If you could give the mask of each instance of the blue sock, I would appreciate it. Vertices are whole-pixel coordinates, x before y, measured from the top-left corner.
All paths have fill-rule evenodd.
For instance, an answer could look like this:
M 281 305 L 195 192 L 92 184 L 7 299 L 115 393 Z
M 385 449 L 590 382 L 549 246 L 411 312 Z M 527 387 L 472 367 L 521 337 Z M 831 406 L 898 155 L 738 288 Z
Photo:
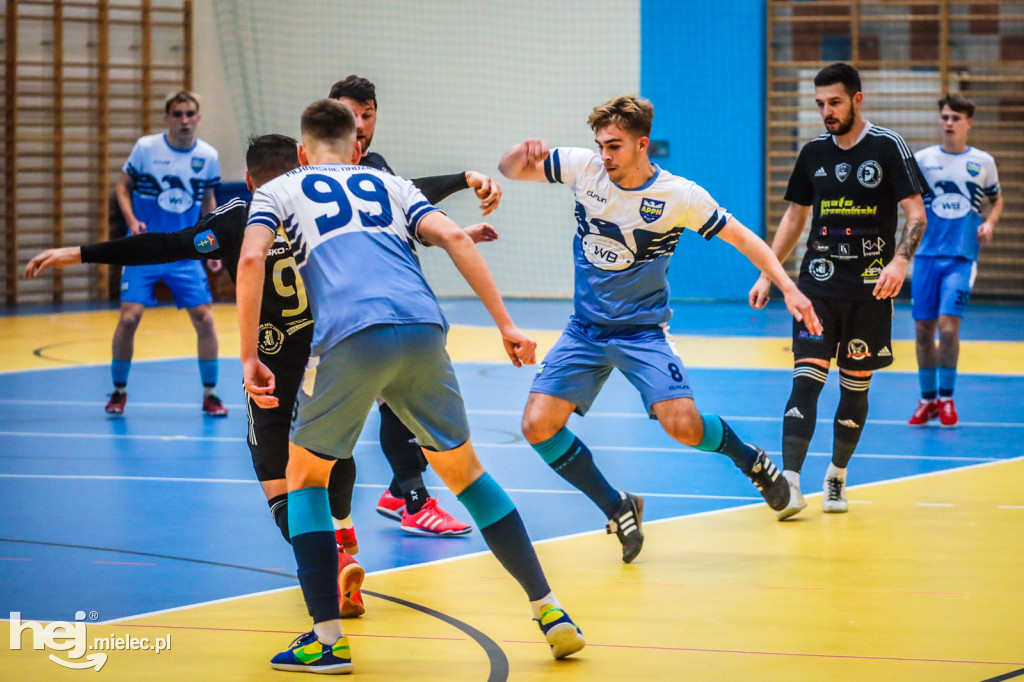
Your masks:
M 201 381 L 204 387 L 214 387 L 217 385 L 219 376 L 219 365 L 218 360 L 200 360 L 198 362 L 200 371 Z
M 111 365 L 111 375 L 113 384 L 116 389 L 123 389 L 126 387 L 131 366 L 131 361 L 112 360 Z
M 932 400 L 937 396 L 938 384 L 938 380 L 936 368 L 919 368 L 918 375 L 922 398 L 925 400 Z
M 617 511 L 622 502 L 619 492 L 613 488 L 596 466 L 590 451 L 568 428 L 563 428 L 549 439 L 531 446 L 557 473 L 590 498 L 605 514 L 610 519 Z
M 295 490 L 288 493 L 288 526 L 293 550 L 298 568 L 297 573 L 309 614 L 316 623 L 340 618 L 338 582 L 338 548 L 332 522 L 327 488 L 314 487 Z
M 697 450 L 718 452 L 726 455 L 745 473 L 749 473 L 754 466 L 757 456 L 756 449 L 740 440 L 726 422 L 716 415 L 701 415 L 704 423 L 704 435 L 702 441 L 695 446 Z
M 957 367 L 940 367 L 938 369 L 938 393 L 940 397 L 952 397 L 954 392 L 957 371 Z
M 464 505 L 479 528 L 484 539 L 491 551 L 503 566 L 525 590 L 530 601 L 535 601 L 545 596 L 551 591 L 519 513 L 505 491 L 486 471 L 456 497 Z

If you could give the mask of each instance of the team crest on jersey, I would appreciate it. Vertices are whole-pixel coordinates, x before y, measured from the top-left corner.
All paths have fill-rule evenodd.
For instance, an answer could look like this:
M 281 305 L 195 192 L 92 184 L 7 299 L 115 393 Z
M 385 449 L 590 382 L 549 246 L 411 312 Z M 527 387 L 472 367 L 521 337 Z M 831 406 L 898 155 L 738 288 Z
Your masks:
M 836 176 L 840 182 L 844 182 L 848 178 L 853 166 L 849 164 L 844 162 L 836 165 L 835 170 Z
M 665 206 L 665 202 L 647 198 L 642 198 L 641 205 L 639 210 L 641 218 L 647 223 L 652 223 L 663 215 Z
M 972 161 L 966 161 L 966 170 L 972 177 L 976 177 L 980 174 L 981 170 L 981 166 L 978 162 Z
M 204 168 L 206 159 L 199 157 L 192 157 L 191 162 L 191 167 L 194 172 L 198 173 Z
M 214 251 L 219 247 L 219 243 L 211 230 L 206 230 L 206 231 L 198 235 L 194 239 L 194 245 L 197 251 L 201 253 L 210 253 Z
M 869 160 L 864 162 L 858 167 L 857 174 L 857 178 L 861 185 L 867 188 L 874 188 L 878 186 L 882 179 L 882 170 L 880 165 L 874 160 Z
M 809 267 L 809 272 L 816 281 L 826 281 L 832 277 L 834 273 L 834 265 L 831 260 L 824 258 L 810 260 Z
M 277 354 L 282 348 L 285 337 L 283 332 L 271 323 L 262 323 L 259 329 L 259 350 L 263 353 L 269 355 Z

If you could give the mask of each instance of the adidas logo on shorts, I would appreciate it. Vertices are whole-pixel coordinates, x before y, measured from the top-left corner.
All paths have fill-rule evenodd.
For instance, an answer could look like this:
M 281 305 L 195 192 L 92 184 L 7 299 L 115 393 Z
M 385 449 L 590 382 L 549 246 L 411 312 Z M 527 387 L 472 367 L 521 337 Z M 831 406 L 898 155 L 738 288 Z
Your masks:
M 891 353 L 890 349 L 886 346 L 877 352 L 878 357 L 891 357 Z

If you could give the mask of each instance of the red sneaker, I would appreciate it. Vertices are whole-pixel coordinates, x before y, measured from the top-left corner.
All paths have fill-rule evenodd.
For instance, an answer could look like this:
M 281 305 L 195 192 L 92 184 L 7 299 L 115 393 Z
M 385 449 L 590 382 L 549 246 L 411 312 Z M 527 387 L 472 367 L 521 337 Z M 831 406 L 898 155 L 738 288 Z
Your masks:
M 338 581 L 340 600 L 340 610 L 342 618 L 354 618 L 365 614 L 365 607 L 361 593 L 360 588 L 365 576 L 365 571 L 353 556 L 339 548 L 339 568 Z
M 420 535 L 440 537 L 460 536 L 470 533 L 472 529 L 470 525 L 459 522 L 438 506 L 436 498 L 428 498 L 421 510 L 412 516 L 403 510 L 402 516 L 401 529 L 408 533 Z
M 119 415 L 123 414 L 126 404 L 127 396 L 125 391 L 118 390 L 114 390 L 110 395 L 108 402 L 105 407 L 106 414 Z
M 376 509 L 378 513 L 388 518 L 401 522 L 402 520 L 406 504 L 403 498 L 393 496 L 390 492 L 390 490 L 386 490 L 381 496 L 378 501 Z
M 958 424 L 958 415 L 952 398 L 939 398 L 937 410 L 941 426 L 947 428 L 955 428 Z
M 921 426 L 925 425 L 932 419 L 939 417 L 939 407 L 937 399 L 927 400 L 921 399 L 912 417 L 908 420 L 908 424 L 912 426 Z
M 344 528 L 335 530 L 337 543 L 344 551 L 351 555 L 358 554 L 358 544 L 354 528 Z
M 205 414 L 212 417 L 224 417 L 228 416 L 228 411 L 226 407 L 224 407 L 220 399 L 215 394 L 210 394 L 203 399 L 202 409 Z

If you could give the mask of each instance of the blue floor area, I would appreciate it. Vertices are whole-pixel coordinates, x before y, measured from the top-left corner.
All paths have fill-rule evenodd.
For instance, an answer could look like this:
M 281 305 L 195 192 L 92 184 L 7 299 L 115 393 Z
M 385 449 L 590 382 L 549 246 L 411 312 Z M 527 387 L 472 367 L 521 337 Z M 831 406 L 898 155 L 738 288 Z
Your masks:
M 226 420 L 201 416 L 199 375 L 193 360 L 136 363 L 125 417 L 108 419 L 102 411 L 109 380 L 107 366 L 0 374 L 0 500 L 0 615 L 19 610 L 29 620 L 71 619 L 76 610 L 95 611 L 104 620 L 295 585 L 293 555 L 275 527 L 252 471 L 245 439 L 246 421 L 240 394 L 222 396 L 233 410 Z M 869 423 L 850 469 L 851 486 L 1024 455 L 1024 406 L 1005 397 L 1024 393 L 1024 378 L 964 375 L 957 386 L 962 427 L 952 431 L 904 426 L 918 394 L 915 375 L 882 371 L 873 382 Z M 586 418 L 574 417 L 569 426 L 594 450 L 595 458 L 615 486 L 647 495 L 646 521 L 759 502 L 756 490 L 724 457 L 680 446 L 644 415 L 639 395 L 618 375 L 614 375 Z M 535 540 L 603 529 L 604 520 L 597 509 L 555 475 L 525 443 L 519 432 L 519 415 L 528 393 L 533 371 L 509 366 L 464 364 L 457 367 L 479 455 L 492 474 L 510 492 Z M 479 532 L 454 540 L 402 535 L 397 524 L 374 513 L 375 502 L 391 477 L 376 442 L 377 417 L 373 412 L 356 451 L 359 473 L 353 508 L 360 544 L 359 559 L 369 572 L 485 550 Z M 781 437 L 781 414 L 791 385 L 789 370 L 692 370 L 691 377 L 700 409 L 724 416 L 742 438 L 777 454 Z M 818 427 L 804 471 L 805 492 L 817 490 L 827 465 L 831 446 L 831 417 L 839 394 L 834 375 L 822 393 Z M 457 518 L 469 520 L 465 511 L 428 471 L 430 489 Z M 221 386 L 240 385 L 239 363 L 224 360 L 221 369 Z M 618 543 L 608 537 L 608 562 L 618 562 Z M 765 508 L 764 523 L 776 522 Z

